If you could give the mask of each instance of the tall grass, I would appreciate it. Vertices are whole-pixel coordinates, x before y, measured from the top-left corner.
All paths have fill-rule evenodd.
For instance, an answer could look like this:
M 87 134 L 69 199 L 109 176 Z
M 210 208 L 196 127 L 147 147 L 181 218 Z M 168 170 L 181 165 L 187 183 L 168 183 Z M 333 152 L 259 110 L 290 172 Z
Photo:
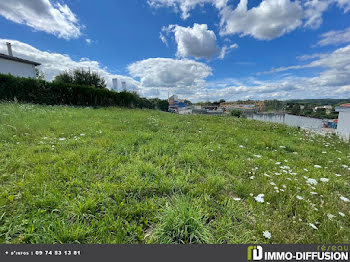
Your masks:
M 350 196 L 350 145 L 335 136 L 323 136 L 281 125 L 231 117 L 209 116 L 180 116 L 152 110 L 135 110 L 115 108 L 104 108 L 100 109 L 3 103 L 0 107 L 0 243 L 326 243 L 350 243 L 350 203 L 346 201 Z M 271 232 L 271 239 L 264 238 L 263 231 Z M 317 184 L 307 183 L 315 180 Z

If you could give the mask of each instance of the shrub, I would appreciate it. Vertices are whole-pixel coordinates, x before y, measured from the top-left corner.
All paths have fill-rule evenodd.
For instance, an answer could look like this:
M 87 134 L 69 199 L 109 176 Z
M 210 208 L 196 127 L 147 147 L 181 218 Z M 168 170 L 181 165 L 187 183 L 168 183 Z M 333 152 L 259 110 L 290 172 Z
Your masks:
M 230 115 L 238 118 L 241 118 L 243 116 L 243 112 L 241 110 L 235 109 L 233 110 L 232 110 L 230 114 L 232 114 Z
M 105 89 L 101 89 L 91 86 L 86 86 L 70 84 L 59 82 L 49 82 L 37 79 L 16 77 L 9 75 L 0 74 L 0 100 L 11 101 L 17 100 L 19 102 L 52 105 L 92 106 L 111 106 L 130 107 L 147 108 L 152 109 L 156 106 L 148 99 L 139 97 L 136 93 L 124 91 L 119 93 Z
M 106 88 L 106 83 L 104 79 L 96 72 L 86 71 L 83 69 L 77 69 L 70 71 L 66 71 L 56 76 L 53 82 L 59 83 L 70 84 L 74 84 L 88 86 L 93 86 L 97 88 L 103 89 Z

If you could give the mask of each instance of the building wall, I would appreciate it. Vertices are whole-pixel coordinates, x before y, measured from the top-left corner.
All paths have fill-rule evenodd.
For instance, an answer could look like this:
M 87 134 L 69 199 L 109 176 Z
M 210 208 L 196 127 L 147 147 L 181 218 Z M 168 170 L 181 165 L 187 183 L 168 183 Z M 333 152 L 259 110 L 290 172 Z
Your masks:
M 15 76 L 26 77 L 30 77 L 34 78 L 35 76 L 35 66 L 33 65 L 10 60 L 0 58 L 0 73 L 5 74 L 10 74 Z
M 276 114 L 272 113 L 270 114 L 266 113 L 268 114 L 250 114 L 246 117 L 253 119 L 267 122 L 280 123 L 288 125 L 288 126 L 305 128 L 308 129 L 317 130 L 321 130 L 323 126 L 323 120 L 321 119 L 311 118 L 286 114 Z
M 338 124 L 337 133 L 342 137 L 346 139 L 350 139 L 350 110 L 348 111 L 343 111 L 339 112 Z

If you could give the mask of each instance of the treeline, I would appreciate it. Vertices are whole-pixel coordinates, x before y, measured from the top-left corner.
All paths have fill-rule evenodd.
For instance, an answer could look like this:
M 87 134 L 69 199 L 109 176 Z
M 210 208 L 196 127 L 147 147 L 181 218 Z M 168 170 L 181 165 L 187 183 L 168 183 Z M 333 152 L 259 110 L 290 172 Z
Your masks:
M 334 119 L 338 118 L 339 113 L 335 111 L 335 106 L 327 105 L 330 108 L 322 108 L 323 105 L 316 104 L 310 103 L 298 104 L 300 103 L 288 103 L 287 105 L 287 109 L 288 113 L 295 115 L 323 119 Z
M 167 111 L 168 109 L 168 103 L 166 100 L 142 98 L 137 93 L 124 91 L 120 92 L 111 91 L 104 88 L 97 88 L 93 86 L 89 86 L 70 84 L 54 81 L 53 83 L 38 79 L 16 77 L 9 75 L 0 74 L 0 101 L 12 101 L 16 100 L 20 102 L 50 105 L 60 105 L 105 107 L 109 106 L 113 106 L 135 108 L 140 108 L 157 109 Z
M 348 100 L 336 99 L 310 99 L 306 100 L 290 100 L 286 101 L 272 100 L 265 101 L 265 106 L 264 111 L 269 112 L 282 112 L 280 111 L 286 112 L 290 114 L 315 118 L 326 119 L 333 119 L 338 118 L 338 114 L 335 110 L 336 105 L 341 104 Z
M 316 106 L 327 105 L 337 106 L 338 105 L 350 102 L 350 98 L 346 99 L 309 99 L 289 100 L 285 101 L 286 103 L 291 104 L 302 104 L 300 105 L 308 104 L 312 104 Z

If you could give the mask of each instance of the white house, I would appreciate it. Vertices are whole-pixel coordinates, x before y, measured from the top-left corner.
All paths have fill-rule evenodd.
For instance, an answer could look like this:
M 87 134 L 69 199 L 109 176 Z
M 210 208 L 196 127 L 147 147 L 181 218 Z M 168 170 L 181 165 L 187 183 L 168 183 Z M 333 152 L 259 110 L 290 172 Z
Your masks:
M 346 104 L 344 104 L 338 107 L 336 107 L 336 111 L 339 112 L 338 125 L 337 129 L 337 133 L 342 137 L 348 140 L 350 140 L 350 103 Z
M 36 66 L 37 66 L 41 65 L 39 63 L 23 59 L 16 57 L 13 56 L 12 52 L 12 48 L 10 43 L 7 43 L 8 51 L 8 55 L 0 53 L 0 73 L 3 74 L 10 74 L 14 76 L 26 77 L 30 77 L 33 78 L 36 76 L 35 71 Z

